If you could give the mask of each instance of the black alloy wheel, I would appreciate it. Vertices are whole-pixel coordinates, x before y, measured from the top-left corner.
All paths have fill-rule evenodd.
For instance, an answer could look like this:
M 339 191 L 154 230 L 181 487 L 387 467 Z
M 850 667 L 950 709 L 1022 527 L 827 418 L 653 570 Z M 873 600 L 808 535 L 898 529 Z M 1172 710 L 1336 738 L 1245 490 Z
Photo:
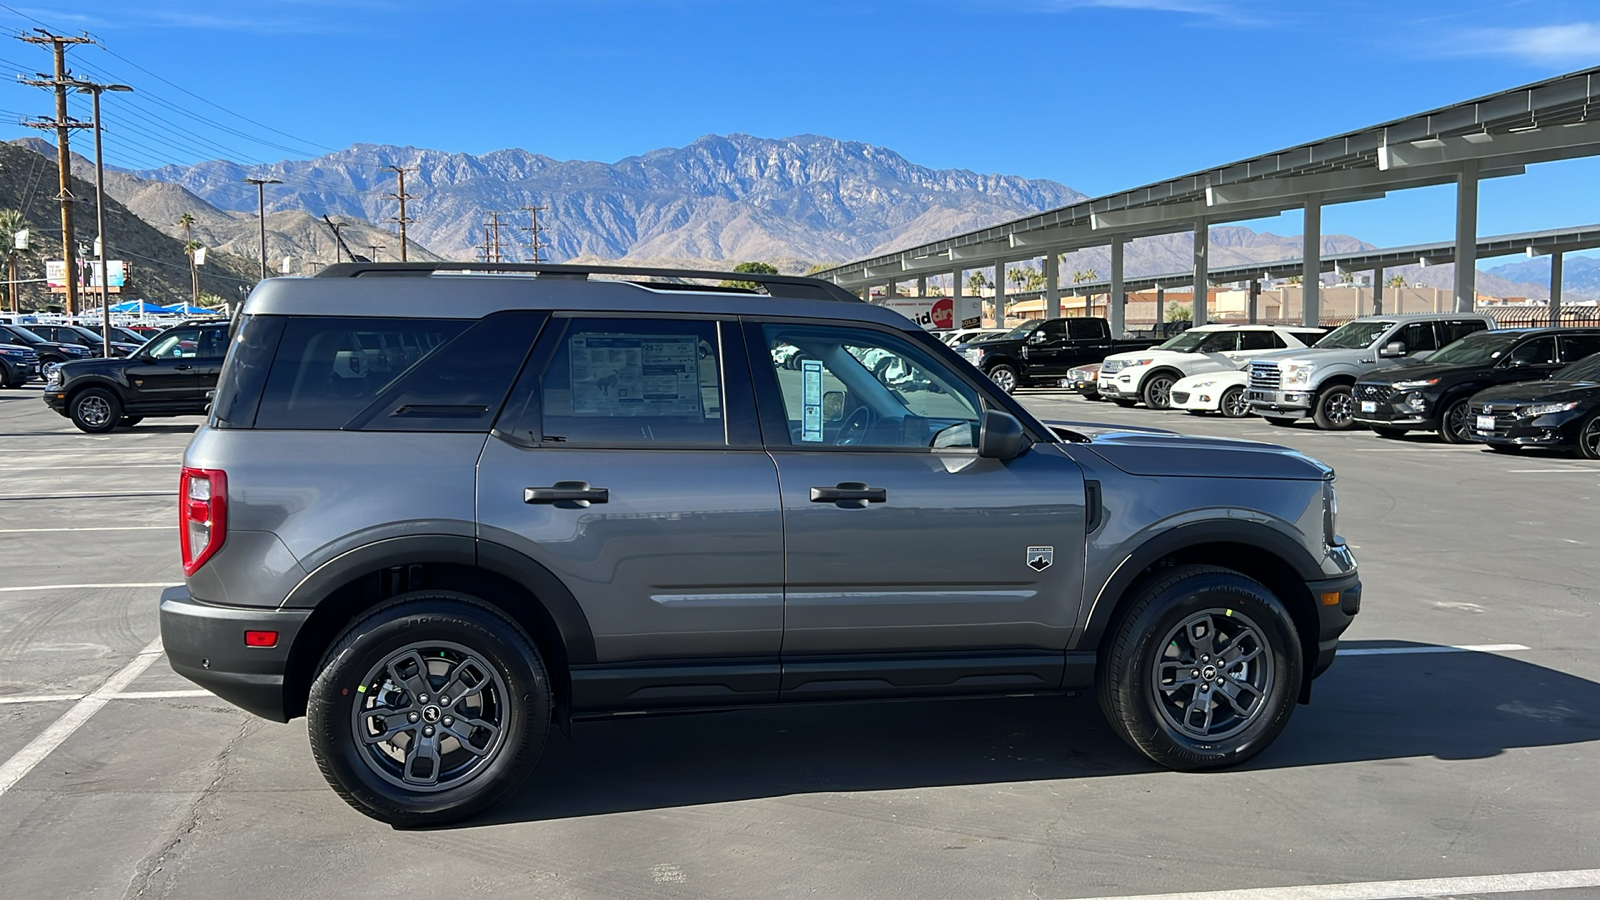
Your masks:
M 1250 415 L 1252 411 L 1251 403 L 1246 399 L 1244 387 L 1236 386 L 1226 390 L 1219 400 L 1219 408 L 1225 418 L 1241 418 Z
M 1585 459 L 1600 460 L 1600 411 L 1589 417 L 1579 429 L 1576 447 L 1578 454 Z
M 498 804 L 523 782 L 540 754 L 550 726 L 552 701 L 549 679 L 537 649 L 520 627 L 477 597 L 446 591 L 427 591 L 398 596 L 345 629 L 324 658 L 308 699 L 308 728 L 313 754 L 326 780 L 347 803 L 368 816 L 401 827 L 442 825 L 469 817 Z
M 1470 417 L 1467 398 L 1462 398 L 1450 404 L 1442 414 L 1438 431 L 1441 439 L 1447 444 L 1465 444 L 1471 441 L 1469 426 Z
M 1221 567 L 1189 565 L 1168 569 L 1145 584 L 1118 618 L 1103 648 L 1098 690 L 1102 710 L 1120 737 L 1154 761 L 1177 770 L 1201 770 L 1232 766 L 1260 752 L 1283 730 L 1298 698 L 1303 671 L 1299 636 L 1283 603 L 1264 585 L 1239 573 Z
M 1313 418 L 1319 428 L 1326 430 L 1341 431 L 1350 429 L 1355 426 L 1354 414 L 1355 406 L 1350 386 L 1337 385 L 1328 388 L 1321 393 L 1317 399 Z
M 1171 409 L 1171 390 L 1176 381 L 1174 376 L 1166 372 L 1159 372 L 1147 377 L 1142 393 L 1144 401 L 1150 409 Z
M 109 390 L 102 388 L 88 388 L 76 394 L 69 400 L 69 414 L 75 426 L 85 433 L 102 435 L 117 428 L 122 416 L 122 406 L 120 400 Z

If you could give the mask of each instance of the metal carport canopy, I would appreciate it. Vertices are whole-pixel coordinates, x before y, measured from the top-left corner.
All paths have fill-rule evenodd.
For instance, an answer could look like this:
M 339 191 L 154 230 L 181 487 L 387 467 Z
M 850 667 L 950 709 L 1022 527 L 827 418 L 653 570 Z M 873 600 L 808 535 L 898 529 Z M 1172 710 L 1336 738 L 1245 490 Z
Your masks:
M 822 271 L 815 275 L 854 289 L 887 278 L 950 271 L 958 266 L 974 267 L 1106 244 L 1114 240 L 1190 230 L 1202 221 L 1208 224 L 1265 217 L 1302 206 L 1312 199 L 1322 205 L 1382 197 L 1391 190 L 1455 182 L 1465 165 L 1476 166 L 1479 178 L 1518 174 L 1529 164 L 1600 154 L 1600 122 L 1587 119 L 1592 106 L 1600 110 L 1600 66 L 1326 139 L 1013 220 L 1006 223 Z

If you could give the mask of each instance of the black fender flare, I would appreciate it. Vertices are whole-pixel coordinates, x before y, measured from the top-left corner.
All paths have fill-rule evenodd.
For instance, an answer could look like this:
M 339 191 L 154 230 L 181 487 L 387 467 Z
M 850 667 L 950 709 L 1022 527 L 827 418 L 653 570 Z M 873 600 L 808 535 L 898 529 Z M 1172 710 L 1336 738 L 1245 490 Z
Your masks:
M 1190 547 L 1221 543 L 1239 544 L 1256 547 L 1287 564 L 1304 583 L 1327 578 L 1317 560 L 1294 539 L 1264 524 L 1243 520 L 1208 520 L 1179 526 L 1155 535 L 1139 546 L 1123 560 L 1097 594 L 1090 608 L 1078 646 L 1084 650 L 1097 647 L 1114 617 L 1122 599 L 1150 566 L 1175 553 Z

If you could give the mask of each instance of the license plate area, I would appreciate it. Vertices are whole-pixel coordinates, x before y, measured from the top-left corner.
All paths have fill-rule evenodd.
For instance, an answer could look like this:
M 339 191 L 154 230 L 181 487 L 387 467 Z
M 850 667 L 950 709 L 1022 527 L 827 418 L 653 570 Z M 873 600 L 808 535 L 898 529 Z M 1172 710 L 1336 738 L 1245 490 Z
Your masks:
M 1495 427 L 1495 418 L 1491 416 L 1480 415 L 1476 417 L 1476 430 L 1483 432 L 1493 432 Z
M 1364 413 L 1375 413 L 1377 410 L 1377 405 L 1376 401 L 1360 401 L 1360 411 Z

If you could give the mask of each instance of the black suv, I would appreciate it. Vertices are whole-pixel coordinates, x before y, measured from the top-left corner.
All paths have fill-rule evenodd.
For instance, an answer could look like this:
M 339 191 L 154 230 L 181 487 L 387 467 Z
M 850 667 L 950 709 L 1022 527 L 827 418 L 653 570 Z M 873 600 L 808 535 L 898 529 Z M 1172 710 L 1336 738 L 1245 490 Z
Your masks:
M 979 368 L 1007 393 L 1054 376 L 1053 384 L 1075 367 L 1098 363 L 1113 354 L 1147 349 L 1161 342 L 1155 339 L 1124 339 L 1112 337 L 1107 319 L 1099 317 L 1037 319 L 1025 322 L 1003 335 L 966 345 L 960 349 L 965 358 Z
M 128 357 L 78 360 L 53 368 L 46 377 L 44 402 L 57 412 L 70 418 L 79 429 L 88 433 L 106 433 L 120 426 L 131 426 L 148 416 L 204 415 L 210 392 L 215 388 L 229 341 L 228 321 L 183 324 L 160 334 Z
M 29 329 L 47 340 L 62 344 L 76 345 L 84 348 L 93 356 L 103 356 L 104 341 L 99 334 L 83 326 L 73 325 L 31 325 Z M 114 329 L 112 335 L 112 356 L 127 357 L 139 349 L 144 342 L 130 343 Z
M 1600 352 L 1600 328 L 1569 329 L 1537 328 L 1529 329 L 1484 331 L 1471 334 L 1430 355 L 1422 364 L 1383 368 L 1353 387 L 1354 419 L 1384 437 L 1397 437 L 1411 430 L 1437 431 L 1447 443 L 1465 443 L 1472 440 L 1469 402 L 1479 391 L 1503 385 L 1548 378 L 1561 367 Z
M 4 343 L 29 347 L 37 354 L 40 369 L 66 362 L 88 358 L 93 353 L 89 349 L 75 344 L 69 344 L 50 340 L 33 331 L 30 327 L 0 324 L 0 343 Z

